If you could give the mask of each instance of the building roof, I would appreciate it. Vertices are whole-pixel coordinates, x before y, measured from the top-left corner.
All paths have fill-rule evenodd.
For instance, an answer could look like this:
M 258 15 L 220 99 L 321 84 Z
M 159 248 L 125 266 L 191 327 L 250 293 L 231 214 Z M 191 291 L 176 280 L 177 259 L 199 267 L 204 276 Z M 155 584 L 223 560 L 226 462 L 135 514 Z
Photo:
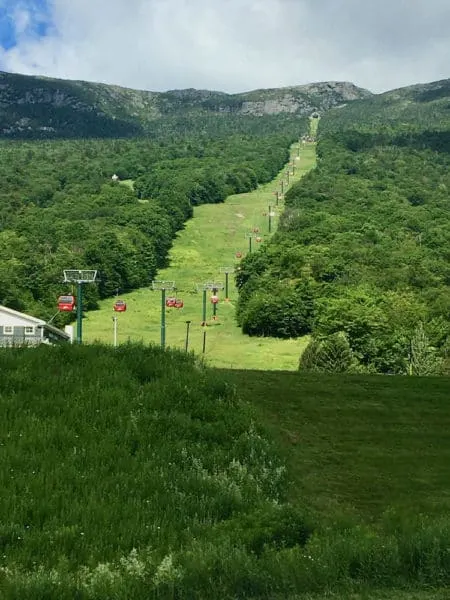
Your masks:
M 38 327 L 42 327 L 46 330 L 60 337 L 65 339 L 70 340 L 70 336 L 64 331 L 48 323 L 44 322 L 44 324 L 42 325 L 38 325 Z
M 54 334 L 66 339 L 70 339 L 70 337 L 67 333 L 41 319 L 15 310 L 2 305 L 0 305 L 0 311 L 11 315 L 28 321 L 38 327 L 46 329 Z

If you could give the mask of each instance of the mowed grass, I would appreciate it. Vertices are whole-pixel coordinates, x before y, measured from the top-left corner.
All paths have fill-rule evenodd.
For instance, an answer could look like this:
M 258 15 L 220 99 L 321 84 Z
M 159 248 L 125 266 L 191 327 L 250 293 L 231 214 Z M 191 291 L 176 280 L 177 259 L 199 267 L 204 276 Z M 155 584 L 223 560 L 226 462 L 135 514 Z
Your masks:
M 120 183 L 131 189 L 135 188 L 134 187 L 134 183 L 132 179 L 128 179 L 124 180 L 121 180 Z
M 262 242 L 252 241 L 252 252 L 269 238 L 268 228 L 269 224 L 268 209 L 270 205 L 277 214 L 272 220 L 272 234 L 276 229 L 278 217 L 283 208 L 281 200 L 277 208 L 275 191 L 280 190 L 282 180 L 286 191 L 286 166 L 274 180 L 250 193 L 229 196 L 224 204 L 206 205 L 194 208 L 194 216 L 177 235 L 169 256 L 170 266 L 157 274 L 159 280 L 174 281 L 177 289 L 176 296 L 184 300 L 184 309 L 166 309 L 166 347 L 185 348 L 187 326 L 186 321 L 190 320 L 189 350 L 202 355 L 204 336 L 206 331 L 205 360 L 211 366 L 235 368 L 297 370 L 299 357 L 307 342 L 307 338 L 284 340 L 269 338 L 252 338 L 243 335 L 235 320 L 235 307 L 238 295 L 235 287 L 233 274 L 229 274 L 229 301 L 225 301 L 225 290 L 219 292 L 220 300 L 217 311 L 218 320 L 213 320 L 209 292 L 207 296 L 207 326 L 202 328 L 202 294 L 195 285 L 213 281 L 225 284 L 225 277 L 220 267 L 238 267 L 237 252 L 245 254 L 249 251 L 249 242 L 245 235 L 258 227 Z M 118 315 L 118 342 L 137 341 L 160 344 L 161 292 L 154 292 L 149 286 L 121 296 L 127 303 L 127 312 Z M 113 300 L 101 301 L 100 310 L 88 313 L 84 321 L 84 341 L 113 343 Z M 289 178 L 290 186 L 316 165 L 315 144 L 302 144 L 298 161 L 298 143 L 291 147 L 291 158 L 295 163 L 295 175 Z
M 320 118 L 312 118 L 311 116 L 310 121 L 310 135 L 314 137 L 314 138 L 317 136 L 319 125 Z
M 314 374 L 222 370 L 225 377 L 237 386 L 240 396 L 255 407 L 261 420 L 284 450 L 290 481 L 290 501 L 310 508 L 324 519 L 334 519 L 346 514 L 365 521 L 379 520 L 386 511 L 399 511 L 403 515 L 450 515 L 450 378 L 322 375 Z

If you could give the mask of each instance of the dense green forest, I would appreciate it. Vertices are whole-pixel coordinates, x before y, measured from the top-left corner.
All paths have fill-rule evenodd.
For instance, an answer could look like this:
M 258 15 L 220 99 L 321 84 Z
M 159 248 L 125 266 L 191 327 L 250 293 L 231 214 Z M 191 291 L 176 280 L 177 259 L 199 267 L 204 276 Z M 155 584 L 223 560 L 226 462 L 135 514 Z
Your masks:
M 246 258 L 236 280 L 241 291 L 237 318 L 247 334 L 286 337 L 314 334 L 301 362 L 301 369 L 363 372 L 436 374 L 449 369 L 450 335 L 450 253 L 449 191 L 450 187 L 450 133 L 449 88 L 445 85 L 437 90 L 416 92 L 408 102 L 389 95 L 356 102 L 325 114 L 319 126 L 318 167 L 290 190 L 286 197 L 286 207 L 277 235 L 258 253 Z
M 54 314 L 56 295 L 65 291 L 61 283 L 64 268 L 90 268 L 99 270 L 99 285 L 86 288 L 86 308 L 95 308 L 97 299 L 111 295 L 118 289 L 125 291 L 149 284 L 157 269 L 166 264 L 168 250 L 175 234 L 192 215 L 193 207 L 199 204 L 222 202 L 229 194 L 252 190 L 260 183 L 270 181 L 288 159 L 288 146 L 306 124 L 301 119 L 290 125 L 291 132 L 266 135 L 265 122 L 262 118 L 258 135 L 244 134 L 213 135 L 203 134 L 184 136 L 181 131 L 166 140 L 154 141 L 145 138 L 107 140 L 68 140 L 16 142 L 1 142 L 0 243 L 3 258 L 0 270 L 0 304 L 48 318 Z M 122 180 L 133 180 L 133 186 L 111 181 L 114 173 Z M 66 317 L 58 316 L 56 322 L 61 325 Z

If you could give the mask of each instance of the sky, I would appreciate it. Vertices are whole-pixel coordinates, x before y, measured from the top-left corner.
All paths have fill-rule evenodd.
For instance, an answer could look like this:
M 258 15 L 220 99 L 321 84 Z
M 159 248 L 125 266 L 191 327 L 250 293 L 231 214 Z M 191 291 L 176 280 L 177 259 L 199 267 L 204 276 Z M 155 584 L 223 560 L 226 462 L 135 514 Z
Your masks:
M 231 93 L 261 88 L 289 86 L 321 81 L 349 81 L 376 93 L 416 83 L 450 78 L 450 0 L 20 0 L 0 0 L 0 70 L 11 72 L 101 82 L 154 91 L 189 88 L 218 90 Z

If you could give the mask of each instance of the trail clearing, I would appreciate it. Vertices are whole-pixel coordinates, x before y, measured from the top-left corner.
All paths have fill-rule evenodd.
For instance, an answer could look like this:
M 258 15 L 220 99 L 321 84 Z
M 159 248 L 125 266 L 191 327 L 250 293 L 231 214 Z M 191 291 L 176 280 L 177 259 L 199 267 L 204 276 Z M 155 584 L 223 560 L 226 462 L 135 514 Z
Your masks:
M 185 348 L 187 326 L 186 321 L 191 321 L 189 328 L 189 349 L 201 355 L 205 343 L 205 359 L 210 366 L 253 369 L 297 369 L 299 356 L 307 342 L 307 338 L 286 340 L 250 337 L 243 335 L 234 318 L 235 307 L 238 297 L 233 274 L 229 274 L 229 301 L 225 301 L 225 289 L 219 292 L 220 301 L 217 307 L 217 320 L 212 319 L 211 293 L 207 293 L 207 326 L 202 328 L 202 292 L 197 290 L 197 284 L 208 282 L 226 282 L 222 267 L 238 267 L 239 261 L 235 254 L 240 252 L 244 256 L 248 253 L 250 242 L 246 234 L 253 233 L 252 252 L 269 239 L 269 206 L 271 207 L 272 235 L 276 228 L 278 219 L 283 207 L 283 200 L 276 206 L 276 191 L 281 191 L 282 181 L 284 191 L 315 166 L 315 144 L 302 144 L 300 152 L 298 143 L 291 146 L 291 161 L 295 166 L 295 174 L 289 176 L 289 186 L 286 180 L 287 164 L 275 179 L 251 192 L 228 197 L 224 203 L 202 205 L 194 209 L 194 216 L 177 235 L 169 255 L 170 266 L 158 273 L 157 280 L 175 281 L 177 298 L 181 298 L 185 304 L 182 309 L 166 308 L 166 347 Z M 139 341 L 146 343 L 160 343 L 161 303 L 161 292 L 153 291 L 150 286 L 120 296 L 127 302 L 127 312 L 118 315 L 118 342 Z M 99 341 L 113 343 L 113 298 L 100 302 L 100 310 L 88 313 L 84 321 L 84 341 L 89 342 Z

